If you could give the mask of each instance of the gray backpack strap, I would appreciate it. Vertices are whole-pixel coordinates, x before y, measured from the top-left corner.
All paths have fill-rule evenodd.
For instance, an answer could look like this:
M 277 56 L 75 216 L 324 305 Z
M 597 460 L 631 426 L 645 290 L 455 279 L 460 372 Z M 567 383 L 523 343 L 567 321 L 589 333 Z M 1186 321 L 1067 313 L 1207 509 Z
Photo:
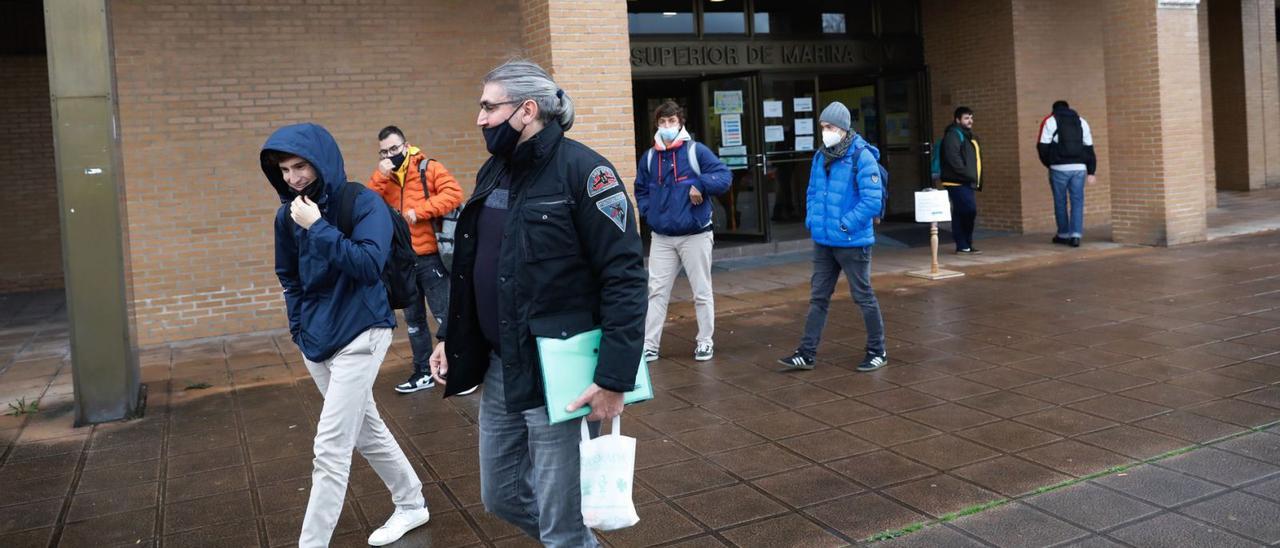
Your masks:
M 647 152 L 645 158 L 645 164 L 651 175 L 653 172 L 652 160 L 654 155 L 653 148 L 650 148 Z
M 702 174 L 696 153 L 696 142 L 691 140 L 688 143 L 688 158 L 691 168 L 699 178 Z
M 424 196 L 430 198 L 430 193 L 426 176 L 426 170 L 431 159 L 428 158 L 421 161 L 418 167 L 418 170 L 420 174 L 420 181 L 424 190 Z

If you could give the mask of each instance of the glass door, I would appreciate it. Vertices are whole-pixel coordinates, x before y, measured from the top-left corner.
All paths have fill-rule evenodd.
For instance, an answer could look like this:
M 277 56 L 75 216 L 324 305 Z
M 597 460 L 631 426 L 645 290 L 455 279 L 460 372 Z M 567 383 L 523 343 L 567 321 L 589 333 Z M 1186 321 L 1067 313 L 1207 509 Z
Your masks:
M 761 173 L 765 199 L 765 211 L 769 218 L 768 233 L 770 241 L 786 241 L 809 238 L 803 226 L 806 203 L 806 190 L 818 135 L 816 103 L 817 82 L 815 77 L 766 74 L 760 78 L 760 118 L 763 152 L 757 156 Z
M 717 237 L 760 239 L 766 235 L 763 211 L 764 196 L 758 164 L 752 161 L 758 153 L 758 115 L 754 89 L 755 77 L 750 75 L 736 75 L 703 80 L 702 85 L 702 109 L 704 133 L 699 141 L 713 150 L 732 172 L 732 183 L 729 191 L 713 199 L 713 218 Z
M 929 151 L 928 121 L 924 115 L 928 95 L 922 74 L 908 74 L 883 77 L 880 82 L 883 110 L 883 124 L 882 161 L 891 175 L 889 190 L 888 214 L 894 216 L 911 215 L 914 211 L 914 193 L 930 185 Z

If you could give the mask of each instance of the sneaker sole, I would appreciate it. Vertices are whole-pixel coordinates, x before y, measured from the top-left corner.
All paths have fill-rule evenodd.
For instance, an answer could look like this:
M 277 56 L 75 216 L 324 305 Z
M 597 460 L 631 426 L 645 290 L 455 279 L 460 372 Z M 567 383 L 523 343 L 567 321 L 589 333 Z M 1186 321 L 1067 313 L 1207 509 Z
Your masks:
M 712 359 L 713 359 L 713 355 L 709 355 L 705 356 L 696 356 L 694 357 L 695 361 L 708 361 Z
M 479 387 L 477 386 L 472 388 L 458 393 L 457 396 L 464 396 L 469 395 L 475 392 L 476 392 Z
M 367 540 L 370 546 L 384 546 L 399 541 L 407 533 L 429 522 L 430 518 L 429 512 L 425 518 L 409 527 L 396 538 L 378 542 L 371 539 Z
M 398 386 L 394 388 L 395 391 L 402 394 L 408 394 L 432 388 L 436 385 L 432 385 L 426 386 L 409 389 L 403 389 Z
M 814 369 L 814 365 L 799 365 L 783 360 L 778 360 L 778 363 L 790 370 L 810 370 Z

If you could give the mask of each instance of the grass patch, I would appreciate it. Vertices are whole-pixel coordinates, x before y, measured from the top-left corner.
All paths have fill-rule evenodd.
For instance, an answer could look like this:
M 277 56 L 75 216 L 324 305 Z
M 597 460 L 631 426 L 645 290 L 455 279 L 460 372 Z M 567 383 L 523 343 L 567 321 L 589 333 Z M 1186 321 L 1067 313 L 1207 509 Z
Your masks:
M 36 414 L 39 410 L 39 400 L 34 400 L 28 403 L 24 396 L 17 401 L 8 403 L 9 412 L 7 414 L 14 416 L 20 416 L 30 414 Z
M 941 516 L 938 522 L 942 523 L 949 522 L 962 517 L 974 514 L 1009 503 L 1012 499 L 999 499 L 971 506 L 958 511 Z
M 863 540 L 866 542 L 878 542 L 892 539 L 924 529 L 928 523 L 925 522 L 918 522 L 899 529 L 880 532 Z
M 211 384 L 204 382 L 200 382 L 196 383 L 189 383 L 183 390 L 201 390 L 211 388 L 212 386 Z

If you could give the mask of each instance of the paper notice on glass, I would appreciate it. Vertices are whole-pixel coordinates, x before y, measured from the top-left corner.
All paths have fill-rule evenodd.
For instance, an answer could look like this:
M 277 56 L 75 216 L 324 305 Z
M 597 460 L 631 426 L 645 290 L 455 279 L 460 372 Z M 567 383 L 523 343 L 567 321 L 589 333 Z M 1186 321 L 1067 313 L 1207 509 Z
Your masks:
M 767 100 L 763 102 L 763 117 L 770 118 L 783 117 L 783 102 L 776 100 Z
M 813 119 L 809 118 L 799 118 L 794 120 L 795 131 L 796 135 L 812 135 L 814 132 L 814 128 Z
M 714 108 L 716 114 L 739 114 L 743 112 L 743 91 L 714 91 Z
M 781 125 L 771 125 L 765 127 L 765 142 L 770 143 L 777 142 L 781 142 L 785 140 L 785 127 Z
M 718 155 L 722 157 L 727 156 L 747 156 L 747 148 L 744 144 L 743 146 L 720 147 Z
M 813 99 L 810 97 L 793 98 L 793 107 L 795 112 L 813 112 Z
M 721 116 L 721 146 L 737 146 L 743 144 L 741 118 L 741 114 L 725 114 Z
M 796 137 L 795 144 L 795 151 L 810 151 L 814 150 L 814 135 L 800 135 Z
M 915 222 L 951 222 L 951 210 L 947 192 L 932 190 L 915 192 L 914 196 L 915 208 Z

